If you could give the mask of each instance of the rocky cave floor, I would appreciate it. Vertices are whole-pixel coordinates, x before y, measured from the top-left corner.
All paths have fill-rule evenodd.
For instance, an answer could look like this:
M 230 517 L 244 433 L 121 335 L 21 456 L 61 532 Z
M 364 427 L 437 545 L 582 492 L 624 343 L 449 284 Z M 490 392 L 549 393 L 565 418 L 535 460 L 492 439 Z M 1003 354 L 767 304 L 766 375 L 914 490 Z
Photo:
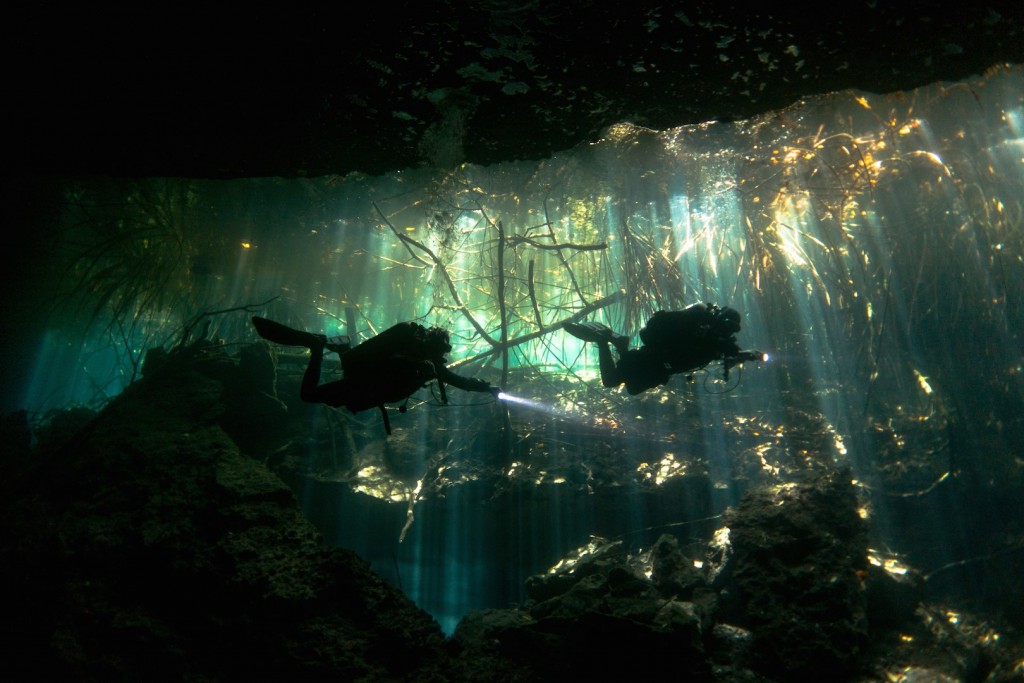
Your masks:
M 4 416 L 2 544 L 5 662 L 10 671 L 31 671 L 34 679 L 227 681 L 253 679 L 396 681 L 538 681 L 602 675 L 608 671 L 668 673 L 685 681 L 1020 681 L 1024 675 L 1024 644 L 1013 622 L 968 610 L 932 594 L 921 576 L 894 563 L 869 560 L 869 536 L 849 470 L 825 471 L 785 485 L 752 488 L 724 517 L 729 534 L 717 533 L 699 557 L 668 533 L 640 553 L 601 537 L 570 554 L 551 572 L 530 577 L 522 606 L 467 613 L 452 636 L 352 552 L 324 545 L 322 536 L 300 511 L 294 492 L 257 451 L 288 423 L 288 408 L 276 395 L 274 356 L 260 343 L 232 355 L 216 343 L 201 342 L 148 357 L 143 376 L 101 411 L 65 410 L 34 430 L 24 413 Z M 1020 595 L 1007 594 L 1006 603 L 1019 605 Z

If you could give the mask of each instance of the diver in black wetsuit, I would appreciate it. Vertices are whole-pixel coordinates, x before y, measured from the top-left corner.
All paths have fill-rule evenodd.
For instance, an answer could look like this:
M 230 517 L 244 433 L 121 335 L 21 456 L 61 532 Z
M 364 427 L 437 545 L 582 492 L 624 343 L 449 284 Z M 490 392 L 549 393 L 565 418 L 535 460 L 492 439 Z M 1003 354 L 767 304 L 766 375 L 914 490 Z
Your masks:
M 643 345 L 637 349 L 629 349 L 629 338 L 615 333 L 606 326 L 595 322 L 567 323 L 563 326 L 570 334 L 584 341 L 598 343 L 599 363 L 603 386 L 611 388 L 625 384 L 628 393 L 634 395 L 667 383 L 673 374 L 693 372 L 716 360 L 723 360 L 725 380 L 731 367 L 746 360 L 763 361 L 767 357 L 760 351 L 741 351 L 734 337 L 740 329 L 740 313 L 728 307 L 720 308 L 713 304 L 694 304 L 681 311 L 657 311 L 640 332 Z M 614 345 L 618 356 L 618 362 L 613 358 L 610 347 Z
M 253 317 L 252 322 L 260 336 L 275 343 L 308 347 L 311 353 L 301 386 L 301 399 L 307 402 L 326 404 L 335 407 L 344 406 L 354 413 L 377 406 L 381 411 L 387 433 L 391 433 L 390 424 L 384 404 L 402 402 L 431 380 L 437 380 L 443 402 L 447 404 L 446 383 L 467 391 L 491 393 L 496 396 L 501 391 L 483 380 L 462 377 L 448 369 L 444 357 L 451 349 L 448 332 L 436 327 L 428 328 L 413 322 L 399 323 L 352 348 L 345 337 L 328 338 L 323 335 L 300 331 L 261 317 Z M 320 384 L 321 365 L 325 348 L 339 353 L 344 375 L 341 380 Z

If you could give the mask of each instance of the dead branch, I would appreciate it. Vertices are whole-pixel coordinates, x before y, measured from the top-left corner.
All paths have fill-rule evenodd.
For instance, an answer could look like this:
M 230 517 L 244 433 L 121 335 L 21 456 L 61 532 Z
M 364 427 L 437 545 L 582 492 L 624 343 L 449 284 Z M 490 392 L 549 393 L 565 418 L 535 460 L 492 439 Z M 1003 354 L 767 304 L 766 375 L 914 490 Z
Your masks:
M 554 329 L 560 328 L 567 323 L 572 323 L 582 319 L 596 311 L 621 301 L 625 295 L 621 290 L 586 305 L 572 315 L 547 328 L 506 341 L 504 346 L 508 349 L 541 337 Z M 489 357 L 503 350 L 496 343 L 492 349 L 476 355 L 450 364 L 453 368 L 470 362 Z
M 580 251 L 595 251 L 607 249 L 608 245 L 605 243 L 590 244 L 566 243 L 558 243 L 546 244 L 539 242 L 535 239 L 520 235 L 516 235 L 508 238 L 506 244 L 510 247 L 514 247 L 524 243 L 539 249 L 553 250 L 570 249 Z M 550 239 L 554 239 L 554 235 L 550 235 Z
M 473 316 L 463 302 L 442 260 L 428 247 L 417 240 L 399 232 L 374 202 L 375 208 L 381 216 L 385 223 L 400 241 L 409 249 L 409 245 L 414 246 L 428 256 L 444 278 L 457 308 L 470 323 L 481 337 L 492 346 L 498 346 L 498 342 L 492 338 Z
M 508 349 L 507 344 L 508 338 L 507 315 L 505 300 L 505 287 L 504 254 L 506 244 L 503 223 L 499 220 L 495 225 L 498 234 L 497 253 L 497 274 L 498 280 L 497 293 L 500 321 L 500 338 L 502 365 L 501 380 L 501 386 L 507 385 L 508 367 Z
M 543 321 L 540 313 L 536 297 L 534 278 L 534 260 L 530 259 L 528 266 L 528 290 L 530 299 L 539 331 L 544 331 L 544 326 Z
M 184 327 L 180 341 L 179 346 L 184 347 L 191 335 L 193 328 L 201 321 L 205 318 L 238 311 L 253 312 L 263 308 L 270 303 L 280 297 L 275 296 L 259 304 L 247 304 L 225 309 L 201 312 L 195 316 Z
M 561 247 L 556 246 L 556 251 L 560 261 L 568 273 L 571 282 L 576 293 L 580 300 L 586 304 L 586 299 L 577 281 L 573 271 L 566 260 Z M 548 229 L 550 237 L 553 243 L 557 244 L 554 231 L 548 214 L 547 201 L 544 202 L 545 222 Z

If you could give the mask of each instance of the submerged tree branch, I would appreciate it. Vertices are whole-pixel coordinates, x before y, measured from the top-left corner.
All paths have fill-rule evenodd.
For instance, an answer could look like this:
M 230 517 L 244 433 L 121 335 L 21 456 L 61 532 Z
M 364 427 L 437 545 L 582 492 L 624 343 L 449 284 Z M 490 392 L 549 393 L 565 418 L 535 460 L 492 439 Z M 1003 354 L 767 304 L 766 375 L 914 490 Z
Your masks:
M 455 303 L 457 308 L 470 323 L 482 338 L 493 346 L 497 346 L 498 342 L 492 338 L 473 316 L 463 302 L 442 260 L 428 247 L 417 240 L 398 231 L 378 206 L 374 202 L 374 206 L 388 227 L 408 249 L 410 245 L 415 247 L 427 255 L 443 276 Z
M 528 266 L 528 291 L 532 307 L 539 331 L 544 331 L 544 326 L 537 302 L 534 279 L 534 260 L 530 259 Z
M 275 296 L 259 304 L 246 304 L 230 308 L 212 311 L 204 311 L 198 314 L 188 323 L 184 327 L 180 341 L 179 346 L 184 347 L 191 335 L 192 329 L 201 321 L 205 318 L 232 312 L 240 311 L 253 312 L 264 307 L 278 298 L 278 296 Z
M 547 201 L 545 200 L 544 204 L 545 220 L 549 233 L 550 238 L 555 245 L 555 249 L 558 255 L 560 261 L 568 273 L 571 282 L 576 293 L 580 300 L 586 304 L 586 299 L 576 279 L 575 274 L 569 265 L 563 253 L 563 248 L 557 245 L 554 231 L 548 214 Z
M 505 290 L 504 253 L 506 245 L 506 239 L 503 224 L 499 219 L 495 225 L 498 234 L 497 253 L 497 275 L 498 279 L 497 294 L 499 307 L 500 327 L 500 337 L 499 341 L 501 349 L 502 366 L 500 386 L 507 384 L 508 368 L 508 350 L 507 343 L 508 339 L 507 312 L 505 301 Z
M 596 301 L 589 303 L 572 315 L 547 328 L 508 340 L 504 345 L 504 349 L 506 350 L 541 337 L 554 330 L 560 328 L 566 324 L 578 321 L 596 311 L 621 301 L 625 295 L 621 290 Z M 452 368 L 474 361 L 492 356 L 502 351 L 502 347 L 494 344 L 492 349 L 451 364 Z
M 539 249 L 554 250 L 570 249 L 580 251 L 595 251 L 607 249 L 608 247 L 607 243 L 587 244 L 580 244 L 571 242 L 546 244 L 539 242 L 535 239 L 520 235 L 516 235 L 507 239 L 507 244 L 510 248 L 523 243 Z M 549 236 L 554 240 L 554 235 Z
M 549 234 L 541 238 L 550 239 L 551 243 L 546 244 L 533 238 L 521 235 L 508 236 L 501 221 L 491 221 L 483 207 L 479 209 L 484 219 L 497 233 L 497 250 L 496 254 L 497 280 L 496 294 L 500 323 L 498 339 L 489 334 L 471 313 L 460 295 L 443 260 L 427 245 L 398 230 L 375 203 L 375 209 L 389 229 L 418 261 L 426 263 L 417 253 L 424 254 L 439 271 L 445 282 L 455 305 L 451 308 L 458 310 L 491 348 L 483 353 L 452 363 L 451 368 L 485 358 L 493 358 L 499 354 L 502 360 L 501 385 L 507 382 L 509 349 L 538 338 L 566 324 L 580 320 L 598 310 L 623 300 L 625 292 L 619 291 L 595 301 L 588 303 L 564 254 L 564 250 L 585 251 L 597 251 L 607 249 L 608 245 L 604 243 L 589 245 L 558 241 L 549 220 L 546 224 Z M 509 340 L 509 313 L 505 299 L 506 295 L 505 249 L 524 244 L 536 248 L 556 251 L 560 262 L 567 274 L 572 286 L 583 306 L 573 314 L 553 325 L 545 326 L 538 305 L 534 281 L 534 260 L 529 260 L 528 285 L 530 299 L 538 330 Z

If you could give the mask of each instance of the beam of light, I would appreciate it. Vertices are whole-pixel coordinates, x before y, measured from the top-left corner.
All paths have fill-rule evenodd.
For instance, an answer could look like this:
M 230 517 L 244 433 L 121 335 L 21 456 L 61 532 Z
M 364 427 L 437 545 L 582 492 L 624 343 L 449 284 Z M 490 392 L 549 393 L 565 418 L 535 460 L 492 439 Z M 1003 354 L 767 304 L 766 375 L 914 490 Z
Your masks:
M 299 480 L 301 507 L 342 545 L 395 572 L 403 589 L 451 632 L 464 612 L 513 603 L 491 576 L 531 576 L 605 523 L 576 506 L 578 487 L 666 483 L 681 477 L 708 490 L 677 507 L 688 524 L 733 505 L 754 481 L 782 482 L 805 468 L 851 461 L 858 480 L 879 481 L 862 512 L 885 545 L 927 555 L 939 572 L 976 560 L 956 555 L 980 514 L 959 515 L 957 506 L 981 508 L 985 501 L 957 498 L 959 489 L 947 490 L 941 508 L 921 504 L 931 534 L 910 538 L 888 509 L 893 499 L 924 496 L 956 475 L 945 470 L 945 407 L 954 397 L 967 437 L 1003 439 L 991 426 L 1003 407 L 966 394 L 983 381 L 1019 402 L 1021 358 L 1013 335 L 1020 317 L 1010 302 L 1022 291 L 1019 192 L 1024 168 L 1024 114 L 1019 71 L 1007 85 L 992 83 L 959 101 L 966 89 L 906 95 L 907 112 L 894 100 L 838 95 L 740 124 L 693 125 L 657 134 L 656 156 L 640 155 L 628 132 L 577 155 L 484 168 L 467 165 L 421 185 L 412 174 L 302 182 L 324 201 L 291 207 L 271 195 L 255 182 L 221 194 L 220 185 L 196 184 L 200 205 L 242 207 L 227 225 L 249 225 L 253 234 L 215 237 L 205 248 L 229 243 L 233 253 L 209 281 L 210 290 L 180 315 L 280 297 L 270 317 L 284 316 L 330 335 L 347 305 L 359 310 L 359 323 L 344 333 L 365 338 L 403 319 L 441 325 L 452 334 L 451 360 L 493 357 L 494 347 L 479 331 L 498 337 L 505 313 L 509 341 L 537 331 L 541 336 L 510 348 L 510 383 L 542 377 L 526 397 L 504 392 L 496 398 L 517 415 L 531 460 L 490 459 L 493 441 L 480 431 L 480 410 L 411 411 L 386 439 L 376 414 L 356 419 L 340 411 L 312 411 L 298 455 L 334 468 Z M 742 347 L 771 349 L 772 371 L 749 362 L 723 385 L 717 362 L 705 371 L 720 398 L 690 389 L 676 376 L 668 388 L 632 398 L 614 389 L 595 399 L 598 364 L 589 344 L 559 331 L 558 323 L 615 290 L 623 299 L 586 315 L 633 336 L 655 309 L 711 300 L 743 312 Z M 133 339 L 79 339 L 44 338 L 29 390 L 30 407 L 57 408 L 108 396 L 144 349 Z M 501 497 L 510 507 L 495 518 L 518 520 L 513 534 L 480 513 L 479 486 L 460 486 L 484 466 L 544 491 L 545 509 L 535 510 L 532 496 Z M 665 516 L 644 504 L 617 508 L 614 525 L 647 530 Z M 501 245 L 489 220 L 504 220 L 504 234 L 529 240 Z M 369 497 L 398 511 L 368 521 Z M 175 339 L 176 316 L 145 339 Z M 608 246 L 576 253 L 551 247 L 560 242 Z M 915 468 L 938 477 L 925 489 L 904 490 L 924 477 Z M 335 227 L 307 230 L 336 210 Z M 437 260 L 400 240 L 402 235 L 430 248 Z M 279 377 L 295 377 L 303 358 L 281 356 L 296 370 Z M 1000 462 L 995 452 L 972 467 L 991 467 Z M 324 365 L 323 382 L 337 378 L 331 362 Z M 617 471 L 605 452 L 625 454 Z M 375 214 L 367 196 L 386 197 Z M 249 337 L 248 316 L 233 313 Z M 950 519 L 960 525 L 943 545 Z M 356 448 L 364 431 L 373 447 Z
M 563 418 L 574 418 L 578 417 L 569 412 L 552 405 L 517 396 L 504 392 L 500 392 L 497 396 L 498 400 L 528 409 Z

